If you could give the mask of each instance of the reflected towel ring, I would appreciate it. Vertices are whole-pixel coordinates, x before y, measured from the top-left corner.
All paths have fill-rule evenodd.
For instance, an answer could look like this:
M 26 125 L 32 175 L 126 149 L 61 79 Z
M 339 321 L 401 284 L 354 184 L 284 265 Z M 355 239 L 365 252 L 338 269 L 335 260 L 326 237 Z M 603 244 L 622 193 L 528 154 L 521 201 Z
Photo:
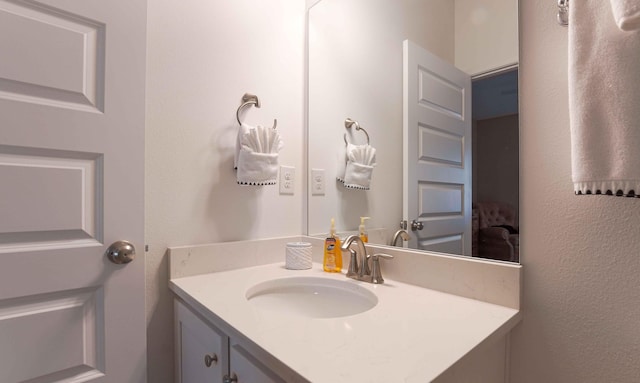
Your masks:
M 239 116 L 240 111 L 244 108 L 248 106 L 254 105 L 256 108 L 260 108 L 261 106 L 260 102 L 257 96 L 252 94 L 246 93 L 245 93 L 242 98 L 243 103 L 238 107 L 236 114 L 237 120 L 239 125 L 242 125 L 242 123 Z M 273 129 L 276 129 L 277 123 L 277 119 L 274 119 L 274 122 Z
M 370 144 L 370 139 L 369 135 L 364 128 L 362 128 L 358 122 L 348 117 L 345 121 L 345 126 L 348 130 L 349 129 L 354 125 L 356 126 L 356 131 L 360 131 L 361 130 L 366 135 L 367 143 L 369 146 Z M 348 144 L 347 137 L 346 133 L 345 132 L 344 137 L 345 144 Z
M 568 8 L 569 10 L 569 0 L 558 0 L 558 5 L 557 22 L 562 26 L 568 26 L 569 21 L 568 19 L 569 17 L 568 12 L 569 14 Z

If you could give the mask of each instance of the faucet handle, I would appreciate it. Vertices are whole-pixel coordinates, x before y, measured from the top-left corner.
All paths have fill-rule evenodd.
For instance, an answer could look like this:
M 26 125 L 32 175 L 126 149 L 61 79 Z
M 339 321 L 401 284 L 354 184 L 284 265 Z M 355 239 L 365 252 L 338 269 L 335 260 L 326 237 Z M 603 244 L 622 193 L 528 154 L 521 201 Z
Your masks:
M 353 249 L 349 248 L 348 247 L 348 251 L 350 252 L 350 261 L 348 269 L 346 276 L 352 278 L 350 277 L 354 277 L 358 275 L 359 267 L 357 262 L 357 258 L 356 253 Z
M 385 282 L 382 276 L 379 261 L 380 258 L 386 259 L 390 260 L 394 258 L 394 256 L 387 254 L 382 253 L 378 253 L 371 256 L 372 260 L 372 283 L 377 284 L 381 284 Z

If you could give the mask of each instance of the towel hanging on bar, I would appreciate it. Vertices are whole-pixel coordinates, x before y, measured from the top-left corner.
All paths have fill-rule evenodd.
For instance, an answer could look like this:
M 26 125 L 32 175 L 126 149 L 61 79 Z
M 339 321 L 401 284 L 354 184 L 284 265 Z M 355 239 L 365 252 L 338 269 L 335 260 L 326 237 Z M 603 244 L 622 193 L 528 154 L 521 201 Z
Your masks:
M 278 172 L 278 154 L 283 146 L 282 140 L 276 129 L 277 124 L 277 120 L 274 119 L 274 123 L 272 128 L 267 128 L 260 125 L 254 127 L 240 121 L 240 113 L 243 108 L 250 106 L 254 106 L 260 109 L 260 102 L 257 96 L 252 94 L 245 93 L 242 99 L 242 103 L 238 108 L 236 112 L 237 121 L 240 126 L 238 131 L 234 161 L 234 167 L 237 171 L 236 176 L 238 185 L 275 185 Z
M 612 10 L 626 1 L 582 0 L 572 2 L 569 12 L 569 106 L 572 158 L 572 177 L 576 194 L 603 194 L 636 197 L 640 196 L 640 108 L 638 102 L 640 98 L 640 76 L 636 73 L 640 63 L 640 32 L 627 32 L 619 28 L 619 15 Z M 625 2 L 638 5 L 639 0 Z
M 362 131 L 366 137 L 366 144 L 362 145 L 355 145 L 348 142 L 346 132 L 344 135 L 344 141 L 346 145 L 346 152 L 345 161 L 340 164 L 338 171 L 337 180 L 341 182 L 345 187 L 350 189 L 369 190 L 370 188 L 373 169 L 376 165 L 376 149 L 370 145 L 370 137 L 366 130 L 360 126 L 358 122 L 348 117 L 344 122 L 346 130 L 351 130 L 354 126 L 356 131 Z

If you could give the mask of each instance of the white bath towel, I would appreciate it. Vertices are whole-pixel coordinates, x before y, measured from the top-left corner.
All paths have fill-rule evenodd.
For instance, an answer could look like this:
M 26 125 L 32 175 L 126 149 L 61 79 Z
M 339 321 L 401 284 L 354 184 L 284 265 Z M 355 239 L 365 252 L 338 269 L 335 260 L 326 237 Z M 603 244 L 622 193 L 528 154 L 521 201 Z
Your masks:
M 640 0 L 610 0 L 611 5 L 614 18 L 619 28 L 624 31 L 631 31 L 640 29 Z
M 614 19 L 611 2 L 600 0 L 571 1 L 569 12 L 569 101 L 571 126 L 572 174 L 575 192 L 579 194 L 640 194 L 640 32 L 626 32 L 618 28 Z
M 283 148 L 283 143 L 277 130 L 260 126 L 253 127 L 243 124 L 243 130 L 239 137 L 239 143 L 240 147 L 238 151 L 237 164 L 237 183 L 244 185 L 272 185 L 276 184 L 278 169 L 278 153 Z
M 376 149 L 369 145 L 359 145 L 347 144 L 345 160 L 344 165 L 344 169 L 339 170 L 337 178 L 345 187 L 354 189 L 369 190 L 370 188 L 372 172 L 376 164 Z

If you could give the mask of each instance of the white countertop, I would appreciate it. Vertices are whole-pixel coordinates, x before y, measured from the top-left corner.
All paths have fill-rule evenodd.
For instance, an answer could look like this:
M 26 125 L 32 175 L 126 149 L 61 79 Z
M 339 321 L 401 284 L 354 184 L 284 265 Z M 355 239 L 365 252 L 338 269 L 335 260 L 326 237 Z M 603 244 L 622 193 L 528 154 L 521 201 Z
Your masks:
M 505 336 L 520 319 L 519 310 L 432 290 L 386 279 L 381 286 L 348 279 L 344 274 L 325 273 L 319 264 L 314 263 L 313 269 L 300 271 L 288 270 L 280 263 L 173 279 L 169 286 L 181 299 L 197 308 L 212 321 L 221 320 L 306 379 L 314 383 L 331 382 L 428 382 L 433 380 L 481 343 Z M 246 299 L 246 290 L 258 283 L 273 279 L 300 276 L 333 278 L 357 284 L 373 292 L 378 297 L 378 304 L 370 310 L 352 316 L 324 319 L 312 319 L 257 307 Z

